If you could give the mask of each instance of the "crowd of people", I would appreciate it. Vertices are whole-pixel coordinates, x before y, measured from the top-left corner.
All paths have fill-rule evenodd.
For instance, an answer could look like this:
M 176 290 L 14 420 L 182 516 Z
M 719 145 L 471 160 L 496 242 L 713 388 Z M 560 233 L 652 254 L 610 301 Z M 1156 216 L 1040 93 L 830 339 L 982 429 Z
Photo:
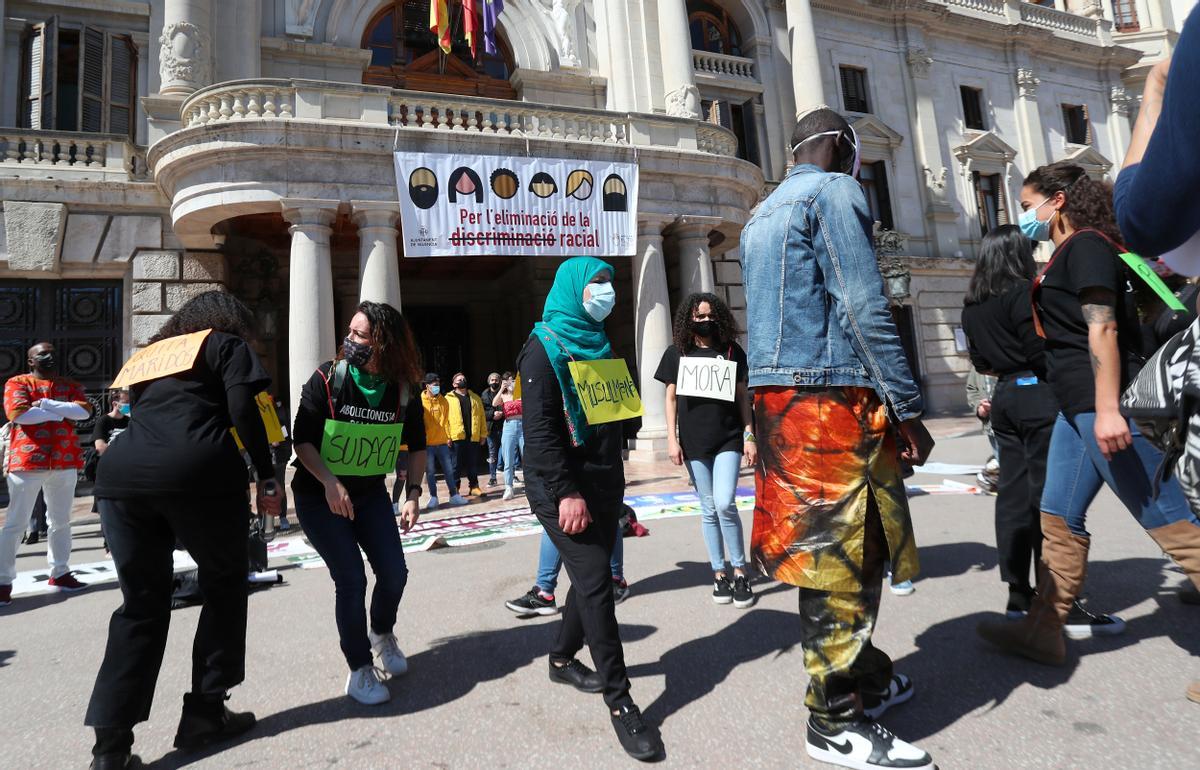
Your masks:
M 934 443 L 922 421 L 924 403 L 890 314 L 874 250 L 868 202 L 858 181 L 859 147 L 854 129 L 832 109 L 816 108 L 799 117 L 791 136 L 794 165 L 745 226 L 741 243 L 747 319 L 746 347 L 728 305 L 711 292 L 687 296 L 677 307 L 672 340 L 653 376 L 665 385 L 669 460 L 685 468 L 701 501 L 700 527 L 716 605 L 754 606 L 754 572 L 796 588 L 807 693 L 806 751 L 817 760 L 851 768 L 933 769 L 933 757 L 880 724 L 883 714 L 913 697 L 917 687 L 873 641 L 886 576 L 897 590 L 918 574 L 918 553 L 903 477 L 927 459 Z M 1162 473 L 1164 452 L 1121 412 L 1121 398 L 1154 348 L 1194 326 L 1196 288 L 1177 276 L 1200 274 L 1200 111 L 1186 89 L 1200 69 L 1200 10 L 1186 23 L 1173 61 L 1151 70 L 1128 157 L 1114 190 L 1069 161 L 1034 168 L 1022 181 L 1020 221 L 986 234 L 964 303 L 963 324 L 976 374 L 972 407 L 987 422 L 997 461 L 995 525 L 1000 577 L 1009 590 L 1003 617 L 979 624 L 978 635 L 1000 649 L 1049 665 L 1064 664 L 1067 637 L 1121 633 L 1123 622 L 1082 603 L 1090 546 L 1086 514 L 1104 485 L 1200 589 L 1200 521 L 1189 502 L 1192 481 Z M 385 680 L 408 670 L 395 625 L 409 575 L 400 539 L 428 511 L 481 499 L 504 470 L 503 500 L 512 500 L 520 467 L 527 503 L 543 529 L 535 586 L 506 606 L 522 616 L 561 615 L 546 663 L 550 681 L 601 695 L 621 748 L 640 761 L 663 756 L 662 737 L 633 699 L 615 608 L 628 594 L 621 543 L 627 520 L 622 424 L 580 399 L 581 363 L 617 360 L 605 326 L 616 300 L 614 265 L 592 257 L 573 257 L 560 264 L 544 307 L 508 372 L 489 374 L 480 393 L 458 372 L 443 393 L 440 374 L 424 372 L 412 332 L 397 308 L 366 300 L 357 307 L 336 354 L 302 383 L 290 438 L 294 513 L 308 540 L 329 567 L 348 697 L 370 706 L 391 698 Z M 51 588 L 83 589 L 69 568 L 71 508 L 78 472 L 87 467 L 124 600 L 114 615 L 84 723 L 94 728 L 93 768 L 131 768 L 135 726 L 148 719 L 171 619 L 172 552 L 180 543 L 196 561 L 203 601 L 175 746 L 191 750 L 252 730 L 255 715 L 228 709 L 229 691 L 245 678 L 247 596 L 245 547 L 253 503 L 263 517 L 283 515 L 283 474 L 255 400 L 270 382 L 253 348 L 253 314 L 229 293 L 209 292 L 192 299 L 168 320 L 153 341 L 201 336 L 191 368 L 130 383 L 98 420 L 86 453 L 73 426 L 93 416 L 81 385 L 62 375 L 54 346 L 44 341 L 28 351 L 29 370 L 4 386 L 9 513 L 0 536 L 0 603 L 10 602 L 18 541 L 41 494 L 45 503 Z M 749 551 L 734 497 L 743 465 L 754 471 L 755 503 Z M 1128 248 L 1139 249 L 1187 303 L 1171 312 Z M 400 450 L 350 464 L 335 447 L 365 436 Z M 563 566 L 571 585 L 560 606 L 554 592 Z M 1039 241 L 1052 244 L 1040 271 L 1033 250 Z M 375 577 L 369 606 L 364 555 Z M 586 645 L 594 669 L 578 658 Z

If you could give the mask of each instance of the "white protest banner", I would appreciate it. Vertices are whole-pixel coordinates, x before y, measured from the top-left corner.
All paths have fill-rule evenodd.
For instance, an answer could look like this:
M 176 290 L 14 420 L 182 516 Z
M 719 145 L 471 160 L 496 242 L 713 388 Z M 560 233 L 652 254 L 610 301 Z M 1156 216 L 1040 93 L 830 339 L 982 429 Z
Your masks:
M 698 396 L 731 402 L 735 400 L 737 365 L 736 361 L 717 358 L 695 357 L 681 357 L 676 382 L 676 396 Z
M 401 216 L 404 257 L 492 255 L 603 256 L 633 256 L 636 249 L 638 167 L 629 163 L 456 154 L 396 152 L 394 156 Z

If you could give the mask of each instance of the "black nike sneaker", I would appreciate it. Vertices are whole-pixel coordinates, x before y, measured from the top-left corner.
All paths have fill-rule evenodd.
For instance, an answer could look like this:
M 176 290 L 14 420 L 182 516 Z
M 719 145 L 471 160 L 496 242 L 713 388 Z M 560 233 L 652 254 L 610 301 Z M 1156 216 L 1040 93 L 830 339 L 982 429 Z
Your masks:
M 857 770 L 933 770 L 934 765 L 930 755 L 917 747 L 901 740 L 881 725 L 868 719 L 863 719 L 841 728 L 828 732 L 814 724 L 810 718 L 807 727 L 806 753 L 816 760 Z

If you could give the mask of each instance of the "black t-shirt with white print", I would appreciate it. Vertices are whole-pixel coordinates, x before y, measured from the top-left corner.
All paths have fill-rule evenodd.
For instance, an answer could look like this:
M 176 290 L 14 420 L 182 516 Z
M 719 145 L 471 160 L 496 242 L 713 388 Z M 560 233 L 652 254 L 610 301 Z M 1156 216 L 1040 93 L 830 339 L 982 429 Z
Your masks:
M 309 443 L 320 450 L 324 437 L 325 423 L 335 415 L 338 421 L 363 424 L 380 424 L 403 422 L 402 441 L 410 453 L 426 450 L 423 409 L 418 390 L 411 386 L 406 388 L 394 383 L 388 384 L 377 406 L 372 406 L 349 373 L 345 374 L 338 392 L 334 393 L 333 361 L 322 364 L 303 387 L 293 430 L 293 444 Z M 300 494 L 325 495 L 323 486 L 298 459 L 293 464 L 296 470 L 292 483 L 293 490 Z M 385 475 L 368 476 L 338 476 L 339 480 L 352 497 L 370 491 L 373 487 L 384 488 Z

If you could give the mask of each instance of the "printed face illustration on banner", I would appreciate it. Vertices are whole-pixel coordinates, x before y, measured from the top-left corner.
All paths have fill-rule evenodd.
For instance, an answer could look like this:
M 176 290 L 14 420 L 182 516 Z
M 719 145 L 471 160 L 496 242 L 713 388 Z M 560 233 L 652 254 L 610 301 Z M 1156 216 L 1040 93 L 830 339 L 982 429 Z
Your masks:
M 416 206 L 423 209 L 429 209 L 437 202 L 438 192 L 437 178 L 432 170 L 422 167 L 413 171 L 409 178 L 409 196 Z
M 636 249 L 639 170 L 633 163 L 556 158 L 405 152 L 395 152 L 394 161 L 400 204 L 403 254 L 406 258 L 440 256 L 632 256 Z
M 612 174 L 605 179 L 603 190 L 603 207 L 605 211 L 627 211 L 627 190 L 624 180 L 616 174 Z
M 548 174 L 544 172 L 536 173 L 530 182 L 529 191 L 540 198 L 547 198 L 557 192 L 557 186 L 553 178 Z
M 474 197 L 476 203 L 483 203 L 484 189 L 479 176 L 471 168 L 459 167 L 451 175 L 449 179 L 449 201 L 453 203 L 458 201 L 460 195 L 469 202 L 470 198 Z
M 515 196 L 519 189 L 519 181 L 516 175 L 510 170 L 505 168 L 501 168 L 492 173 L 491 180 L 491 186 L 494 193 L 502 199 L 510 199 Z
M 572 172 L 567 180 L 566 189 L 566 196 L 582 201 L 584 201 L 591 197 L 594 185 L 594 181 L 592 175 L 586 170 L 580 169 Z

